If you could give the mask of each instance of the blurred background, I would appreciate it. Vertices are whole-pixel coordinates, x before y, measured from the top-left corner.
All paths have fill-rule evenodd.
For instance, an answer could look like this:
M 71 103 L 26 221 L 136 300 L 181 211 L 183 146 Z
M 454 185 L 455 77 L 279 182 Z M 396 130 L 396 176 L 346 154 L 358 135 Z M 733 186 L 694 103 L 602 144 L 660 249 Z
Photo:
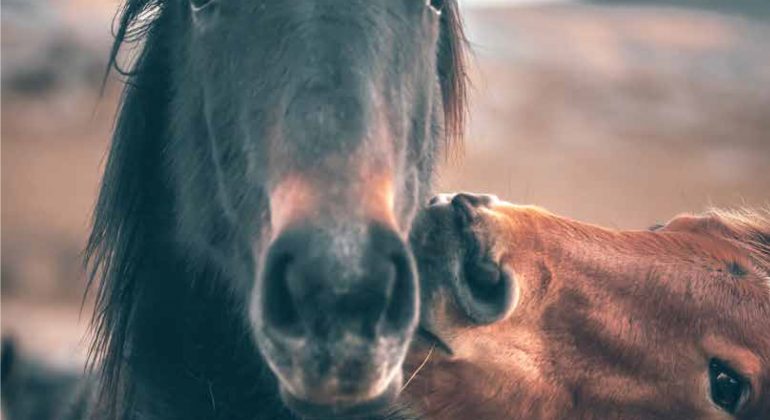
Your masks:
M 557 0 L 464 0 L 465 18 L 473 50 L 471 118 L 463 154 L 445 159 L 439 175 L 438 191 L 465 190 L 491 192 L 511 201 L 538 204 L 563 215 L 619 228 L 644 228 L 681 212 L 703 210 L 711 206 L 762 206 L 770 201 L 770 0 L 575 1 Z M 60 366 L 75 366 L 83 361 L 90 302 L 79 313 L 85 283 L 81 257 L 121 85 L 113 77 L 102 97 L 99 88 L 111 39 L 110 26 L 118 0 L 2 0 L 2 334 L 15 336 L 24 349 Z

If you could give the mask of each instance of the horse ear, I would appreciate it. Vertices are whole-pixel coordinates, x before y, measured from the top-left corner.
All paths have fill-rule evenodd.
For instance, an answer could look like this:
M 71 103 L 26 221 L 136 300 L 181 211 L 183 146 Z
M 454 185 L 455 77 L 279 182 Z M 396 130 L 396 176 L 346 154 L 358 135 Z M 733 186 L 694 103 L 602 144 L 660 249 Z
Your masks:
M 737 210 L 727 210 L 713 209 L 701 215 L 680 215 L 668 222 L 662 230 L 667 231 L 676 231 L 707 235 L 727 240 L 746 250 L 748 254 L 757 266 L 770 274 L 770 210 L 753 210 L 749 209 Z
M 9 337 L 2 337 L 2 348 L 0 351 L 0 356 L 2 360 L 0 367 L 0 374 L 3 387 L 5 386 L 9 377 L 12 373 L 16 357 L 16 345 L 13 339 Z
M 770 246 L 770 211 L 750 210 L 727 210 L 713 209 L 701 215 L 680 215 L 670 220 L 662 229 L 669 231 L 681 231 L 718 236 L 740 241 L 751 241 L 761 245 Z
M 689 232 L 697 234 L 706 234 L 714 236 L 726 236 L 731 234 L 731 229 L 721 219 L 713 214 L 708 213 L 703 215 L 682 214 L 677 216 L 664 225 L 660 230 L 671 232 Z

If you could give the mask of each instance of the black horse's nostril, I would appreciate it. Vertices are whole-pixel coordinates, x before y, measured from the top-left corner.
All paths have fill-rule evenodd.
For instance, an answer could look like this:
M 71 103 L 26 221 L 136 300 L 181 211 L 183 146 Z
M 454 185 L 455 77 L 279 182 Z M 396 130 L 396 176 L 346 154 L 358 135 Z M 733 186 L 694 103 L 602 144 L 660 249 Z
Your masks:
M 326 341 L 335 341 L 349 333 L 372 341 L 377 336 L 397 333 L 402 334 L 414 325 L 417 315 L 417 289 L 412 258 L 406 246 L 397 234 L 379 225 L 373 225 L 368 228 L 354 229 L 344 233 L 328 232 L 313 228 L 297 228 L 284 232 L 269 248 L 262 275 L 262 314 L 266 331 L 273 336 L 285 338 L 311 336 Z
M 408 254 L 402 248 L 401 252 L 396 252 L 390 256 L 395 272 L 395 276 L 394 283 L 391 289 L 391 297 L 387 307 L 385 326 L 392 330 L 402 330 L 408 328 L 409 324 L 416 313 L 416 309 L 411 301 L 416 300 L 416 292 L 414 266 Z
M 290 254 L 284 253 L 279 251 L 271 254 L 268 259 L 264 276 L 264 298 L 263 296 L 265 322 L 288 336 L 300 336 L 303 332 L 294 298 L 289 289 L 288 276 L 293 258 Z
M 287 254 L 275 253 L 268 258 L 263 282 L 265 286 L 263 299 L 265 310 L 265 322 L 286 335 L 293 336 L 298 336 L 302 334 L 302 328 L 294 299 L 289 289 L 289 283 L 287 278 L 293 257 Z

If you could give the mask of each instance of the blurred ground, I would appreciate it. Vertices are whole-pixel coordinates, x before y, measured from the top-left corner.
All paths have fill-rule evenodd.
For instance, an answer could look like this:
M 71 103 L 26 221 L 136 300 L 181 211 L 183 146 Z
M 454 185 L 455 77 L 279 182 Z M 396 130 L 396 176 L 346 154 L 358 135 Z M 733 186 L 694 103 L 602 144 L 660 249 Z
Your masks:
M 584 220 L 626 228 L 640 228 L 683 211 L 700 211 L 709 206 L 761 205 L 770 199 L 770 44 L 770 23 L 731 15 L 657 7 L 560 5 L 540 8 L 480 11 L 467 18 L 477 62 L 471 126 L 464 159 L 443 171 L 441 189 L 489 190 L 517 202 L 533 202 L 558 212 Z
M 616 1 L 612 6 L 569 3 L 523 8 L 491 8 L 468 10 L 466 18 L 475 56 L 471 121 L 463 156 L 449 159 L 441 170 L 439 189 L 493 192 L 512 201 L 540 204 L 556 212 L 579 219 L 623 228 L 643 228 L 683 211 L 700 211 L 709 206 L 764 205 L 770 201 L 770 48 L 770 16 L 759 2 L 748 2 L 757 9 L 730 10 L 723 2 L 706 2 L 708 10 L 671 8 L 672 1 L 636 6 Z M 116 103 L 117 87 L 111 84 L 101 99 L 97 91 L 109 41 L 109 23 L 117 3 L 103 0 L 10 0 L 3 3 L 2 48 L 2 329 L 18 337 L 26 348 L 60 364 L 76 363 L 83 355 L 82 337 L 89 314 L 88 302 L 80 320 L 78 314 L 84 283 L 80 259 Z

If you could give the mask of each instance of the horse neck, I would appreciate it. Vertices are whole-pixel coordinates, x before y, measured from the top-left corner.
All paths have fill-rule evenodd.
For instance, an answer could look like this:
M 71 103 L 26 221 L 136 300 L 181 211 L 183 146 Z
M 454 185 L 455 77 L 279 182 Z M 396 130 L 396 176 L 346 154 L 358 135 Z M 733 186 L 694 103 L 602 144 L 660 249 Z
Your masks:
M 228 292 L 216 285 L 222 281 L 206 267 L 192 272 L 184 258 L 175 256 L 166 249 L 162 257 L 149 257 L 136 273 L 140 285 L 133 308 L 133 320 L 127 336 L 130 351 L 123 363 L 126 374 L 122 392 L 128 393 L 129 406 L 125 407 L 124 418 L 133 418 L 133 413 L 141 412 L 148 419 L 181 419 L 254 418 L 254 413 L 265 413 L 266 418 L 284 418 L 285 414 L 276 395 L 276 386 L 251 339 L 242 306 Z

